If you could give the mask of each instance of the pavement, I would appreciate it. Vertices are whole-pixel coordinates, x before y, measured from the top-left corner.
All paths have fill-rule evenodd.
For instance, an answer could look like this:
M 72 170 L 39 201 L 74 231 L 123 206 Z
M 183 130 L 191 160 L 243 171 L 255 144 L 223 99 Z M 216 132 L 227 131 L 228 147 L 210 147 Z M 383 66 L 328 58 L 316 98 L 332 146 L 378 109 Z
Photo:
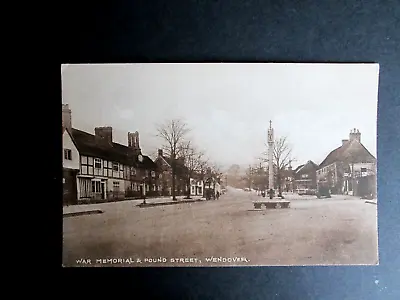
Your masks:
M 112 202 L 89 204 L 74 205 L 64 206 L 63 209 L 63 215 L 90 213 L 96 211 L 101 211 L 103 212 L 111 209 L 112 210 L 114 206 L 118 205 L 125 208 L 143 203 L 143 199 L 135 199 L 131 200 L 128 200 L 116 202 Z M 151 204 L 172 203 L 176 203 L 177 201 L 173 201 L 171 197 L 160 197 L 158 198 L 146 198 L 146 203 Z M 191 199 L 183 199 L 187 196 L 176 196 L 178 201 L 186 201 Z M 205 199 L 198 196 L 192 196 L 192 200 Z
M 252 202 L 260 198 L 255 193 L 229 189 L 226 195 L 222 195 L 218 201 L 206 201 L 148 208 L 139 208 L 131 201 L 125 201 L 90 205 L 102 206 L 104 213 L 63 219 L 63 265 L 68 266 L 120 266 L 133 267 L 156 266 L 195 266 L 272 266 L 295 265 L 371 265 L 378 264 L 377 206 L 367 204 L 359 198 L 333 197 L 329 199 L 303 198 L 291 202 L 291 208 L 255 211 Z

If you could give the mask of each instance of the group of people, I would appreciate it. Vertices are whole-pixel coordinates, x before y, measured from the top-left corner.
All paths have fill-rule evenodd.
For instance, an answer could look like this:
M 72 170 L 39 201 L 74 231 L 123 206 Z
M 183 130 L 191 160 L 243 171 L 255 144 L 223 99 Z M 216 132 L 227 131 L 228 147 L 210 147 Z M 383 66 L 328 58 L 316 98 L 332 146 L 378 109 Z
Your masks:
M 218 200 L 220 196 L 220 192 L 219 191 L 215 192 L 215 190 L 211 189 L 207 189 L 206 192 L 206 199 L 209 200 L 212 198 L 213 200 L 217 199 Z

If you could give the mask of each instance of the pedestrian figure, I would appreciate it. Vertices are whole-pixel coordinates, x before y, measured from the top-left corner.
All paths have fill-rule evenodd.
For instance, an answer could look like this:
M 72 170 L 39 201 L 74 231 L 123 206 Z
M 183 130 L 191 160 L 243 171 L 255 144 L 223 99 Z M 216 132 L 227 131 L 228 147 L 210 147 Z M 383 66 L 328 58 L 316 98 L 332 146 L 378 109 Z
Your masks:
M 218 200 L 220 195 L 218 191 L 216 194 L 217 200 Z

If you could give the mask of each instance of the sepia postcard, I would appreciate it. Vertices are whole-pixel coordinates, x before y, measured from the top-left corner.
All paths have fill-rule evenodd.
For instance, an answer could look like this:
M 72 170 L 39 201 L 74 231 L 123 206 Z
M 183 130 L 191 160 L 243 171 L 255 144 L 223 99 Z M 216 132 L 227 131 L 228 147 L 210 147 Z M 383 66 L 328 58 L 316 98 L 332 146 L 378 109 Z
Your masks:
M 62 266 L 67 267 L 198 267 L 352 265 L 379 265 L 377 215 L 377 173 L 376 134 L 379 64 L 201 63 L 167 64 L 73 64 L 61 66 L 62 86 L 62 128 L 63 196 L 63 243 Z

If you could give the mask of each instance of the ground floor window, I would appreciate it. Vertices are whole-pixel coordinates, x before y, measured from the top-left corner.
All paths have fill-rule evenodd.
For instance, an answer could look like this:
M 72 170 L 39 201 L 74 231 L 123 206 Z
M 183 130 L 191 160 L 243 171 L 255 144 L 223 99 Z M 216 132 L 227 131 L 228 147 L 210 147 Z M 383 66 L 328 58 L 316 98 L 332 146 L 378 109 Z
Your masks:
M 80 198 L 89 198 L 91 195 L 92 188 L 90 179 L 79 178 L 79 184 Z
M 116 181 L 114 181 L 113 184 L 113 190 L 115 191 L 119 191 L 120 186 L 120 182 Z
M 92 181 L 92 192 L 95 193 L 100 193 L 101 191 L 101 182 L 99 181 Z

